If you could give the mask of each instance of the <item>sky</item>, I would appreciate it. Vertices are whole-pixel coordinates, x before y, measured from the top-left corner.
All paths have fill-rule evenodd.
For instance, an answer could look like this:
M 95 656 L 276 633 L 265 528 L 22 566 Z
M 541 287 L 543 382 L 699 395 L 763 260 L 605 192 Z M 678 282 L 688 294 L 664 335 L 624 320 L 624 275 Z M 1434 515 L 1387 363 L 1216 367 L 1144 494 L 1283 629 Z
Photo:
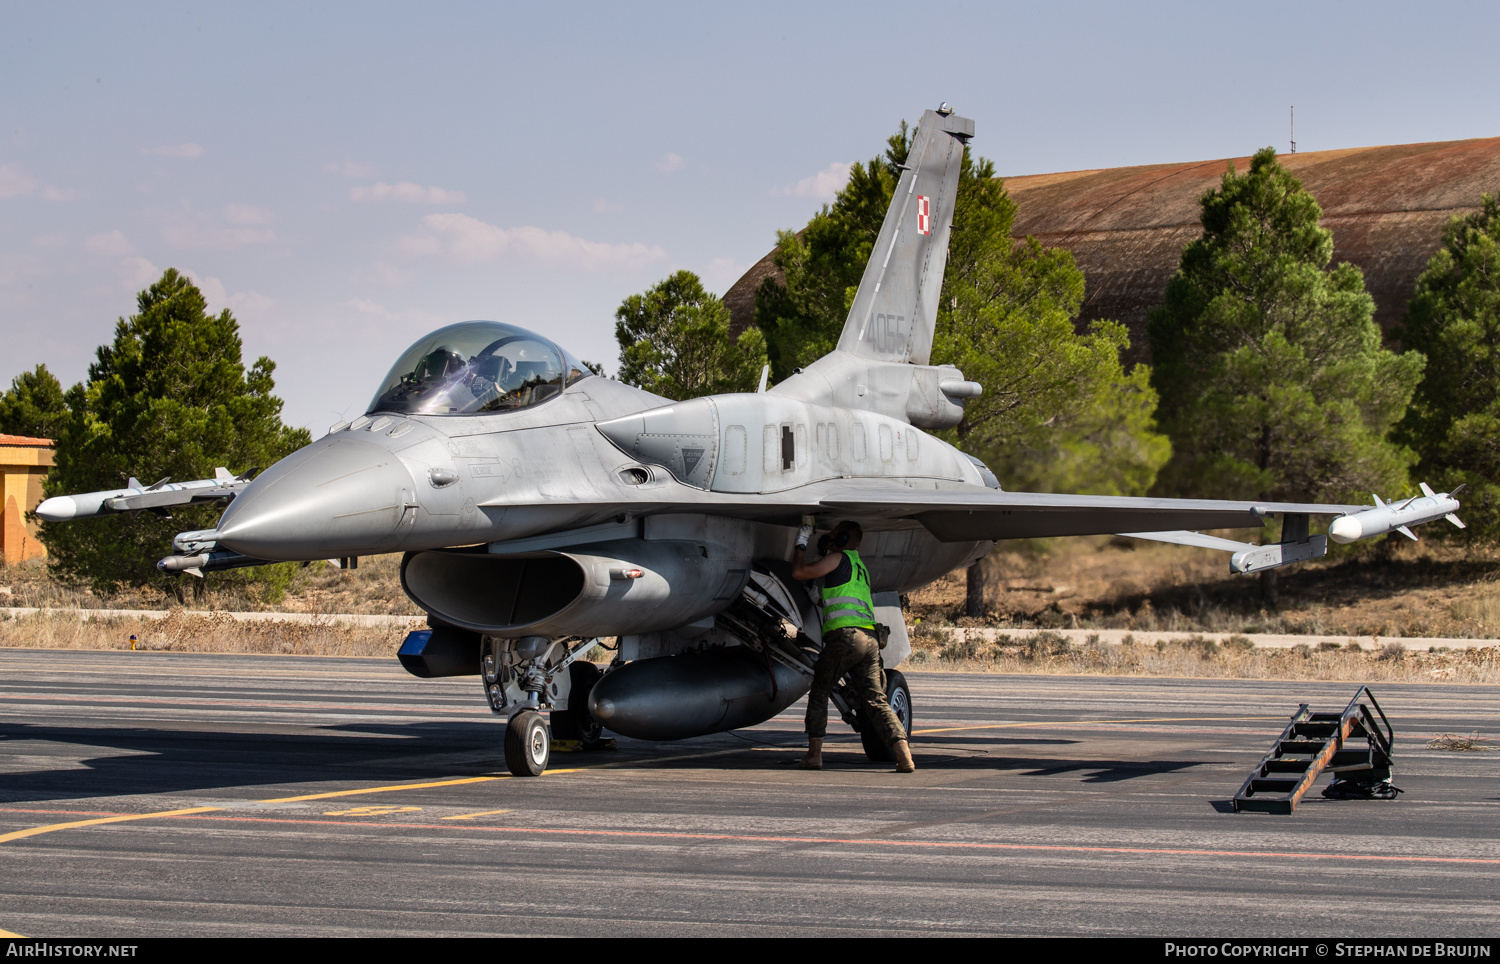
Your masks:
M 464 319 L 494 319 L 530 328 L 615 371 L 614 312 L 624 298 L 686 268 L 720 294 L 774 245 L 777 230 L 800 228 L 840 186 L 851 162 L 875 156 L 898 125 L 945 100 L 976 122 L 975 150 L 1012 175 L 1245 155 L 1269 144 L 1287 150 L 1289 108 L 1295 105 L 1299 151 L 1497 136 L 1500 5 L 1360 3 L 776 3 L 322 4 L 0 3 L 0 384 L 43 362 L 67 385 L 79 381 L 139 292 L 172 266 L 196 279 L 214 312 L 228 308 L 240 323 L 246 358 L 272 357 L 286 422 L 321 432 L 362 411 L 395 358 L 429 330 Z

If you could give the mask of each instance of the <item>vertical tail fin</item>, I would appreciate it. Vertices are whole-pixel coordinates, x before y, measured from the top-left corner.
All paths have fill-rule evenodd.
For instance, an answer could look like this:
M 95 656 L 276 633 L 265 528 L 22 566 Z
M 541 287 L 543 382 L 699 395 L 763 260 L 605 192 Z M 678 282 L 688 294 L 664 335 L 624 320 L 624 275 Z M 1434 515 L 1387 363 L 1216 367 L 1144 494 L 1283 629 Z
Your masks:
M 954 115 L 945 106 L 938 111 L 926 110 L 915 133 L 907 161 L 841 335 L 838 348 L 858 356 L 882 361 L 925 365 L 929 361 L 965 142 L 974 134 L 973 120 Z

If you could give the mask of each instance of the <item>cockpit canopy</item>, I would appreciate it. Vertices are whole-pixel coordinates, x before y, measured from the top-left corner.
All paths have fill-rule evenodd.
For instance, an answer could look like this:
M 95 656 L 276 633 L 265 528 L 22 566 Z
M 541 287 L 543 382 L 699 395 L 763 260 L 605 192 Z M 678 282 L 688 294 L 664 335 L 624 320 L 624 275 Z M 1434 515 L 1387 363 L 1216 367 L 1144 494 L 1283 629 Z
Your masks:
M 369 411 L 411 414 L 461 414 L 505 411 L 529 407 L 559 395 L 565 386 L 591 374 L 582 363 L 550 341 L 524 329 L 491 321 L 472 321 L 447 326 L 424 337 L 405 352 L 390 371 L 369 407 Z

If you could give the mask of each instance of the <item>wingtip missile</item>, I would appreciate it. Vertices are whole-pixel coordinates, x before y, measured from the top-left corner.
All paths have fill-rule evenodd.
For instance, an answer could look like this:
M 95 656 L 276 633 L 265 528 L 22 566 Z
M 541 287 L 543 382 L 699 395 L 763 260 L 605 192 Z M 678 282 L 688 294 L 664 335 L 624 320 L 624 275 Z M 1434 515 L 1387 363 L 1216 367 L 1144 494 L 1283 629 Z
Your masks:
M 145 485 L 132 476 L 126 488 L 52 497 L 41 502 L 35 510 L 38 517 L 49 522 L 59 522 L 110 515 L 115 513 L 147 511 L 164 512 L 167 507 L 199 503 L 230 500 L 249 483 L 256 469 L 236 477 L 220 466 L 214 478 L 170 484 L 170 477 L 165 477 L 150 485 Z
M 71 520 L 78 516 L 78 506 L 72 496 L 56 496 L 44 500 L 35 508 L 36 515 L 45 521 L 52 522 L 61 522 Z
M 1383 502 L 1377 494 L 1374 498 L 1376 507 L 1336 518 L 1330 525 L 1328 535 L 1336 543 L 1345 544 L 1395 531 L 1415 541 L 1417 537 L 1410 527 L 1444 518 L 1460 528 L 1465 527 L 1455 514 L 1461 504 L 1449 493 L 1435 493 L 1425 482 L 1420 485 L 1423 495 L 1398 502 Z

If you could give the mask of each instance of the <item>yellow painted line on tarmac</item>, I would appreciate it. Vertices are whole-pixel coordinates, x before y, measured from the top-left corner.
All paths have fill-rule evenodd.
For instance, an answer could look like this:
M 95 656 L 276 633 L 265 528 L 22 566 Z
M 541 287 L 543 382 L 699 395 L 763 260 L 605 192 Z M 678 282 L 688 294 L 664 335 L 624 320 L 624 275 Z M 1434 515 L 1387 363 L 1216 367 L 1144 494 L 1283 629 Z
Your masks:
M 512 774 L 474 777 L 424 783 L 393 785 L 269 799 L 257 802 L 268 803 L 299 802 L 349 796 L 472 784 L 510 779 L 514 779 Z M 546 770 L 542 776 L 557 775 L 578 772 L 586 768 Z
M 1279 720 L 1289 718 L 1281 716 L 1258 716 L 1252 717 L 1159 718 L 1147 719 L 1043 721 L 997 724 L 980 724 L 913 730 L 911 735 L 922 735 L 967 730 L 1056 726 L 1080 726 L 1175 722 L 1230 722 Z
M 0 843 L 61 830 L 153 818 L 178 816 L 218 811 L 224 809 L 220 807 L 198 807 L 183 809 L 97 818 L 53 824 L 0 834 Z
M 24 935 L 22 935 L 0 929 L 0 938 L 11 938 L 24 939 Z
M 268 799 L 259 802 L 265 803 L 278 803 L 299 802 L 368 794 L 480 783 L 508 779 L 509 775 L 500 776 L 496 775 L 466 778 L 415 784 L 406 784 L 364 788 Z
M 470 819 L 483 816 L 503 814 L 514 812 L 512 809 L 502 809 L 468 814 L 451 816 L 439 818 L 445 820 L 451 820 Z
M 0 843 L 63 830 L 155 818 L 193 815 L 224 810 L 224 807 L 198 807 L 165 811 L 111 816 L 58 823 L 0 834 Z M 300 802 L 349 796 L 481 783 L 514 778 L 509 774 L 420 783 L 393 785 L 269 799 L 256 802 L 267 803 Z M 556 775 L 579 772 L 587 768 L 570 768 L 546 771 L 543 775 Z

